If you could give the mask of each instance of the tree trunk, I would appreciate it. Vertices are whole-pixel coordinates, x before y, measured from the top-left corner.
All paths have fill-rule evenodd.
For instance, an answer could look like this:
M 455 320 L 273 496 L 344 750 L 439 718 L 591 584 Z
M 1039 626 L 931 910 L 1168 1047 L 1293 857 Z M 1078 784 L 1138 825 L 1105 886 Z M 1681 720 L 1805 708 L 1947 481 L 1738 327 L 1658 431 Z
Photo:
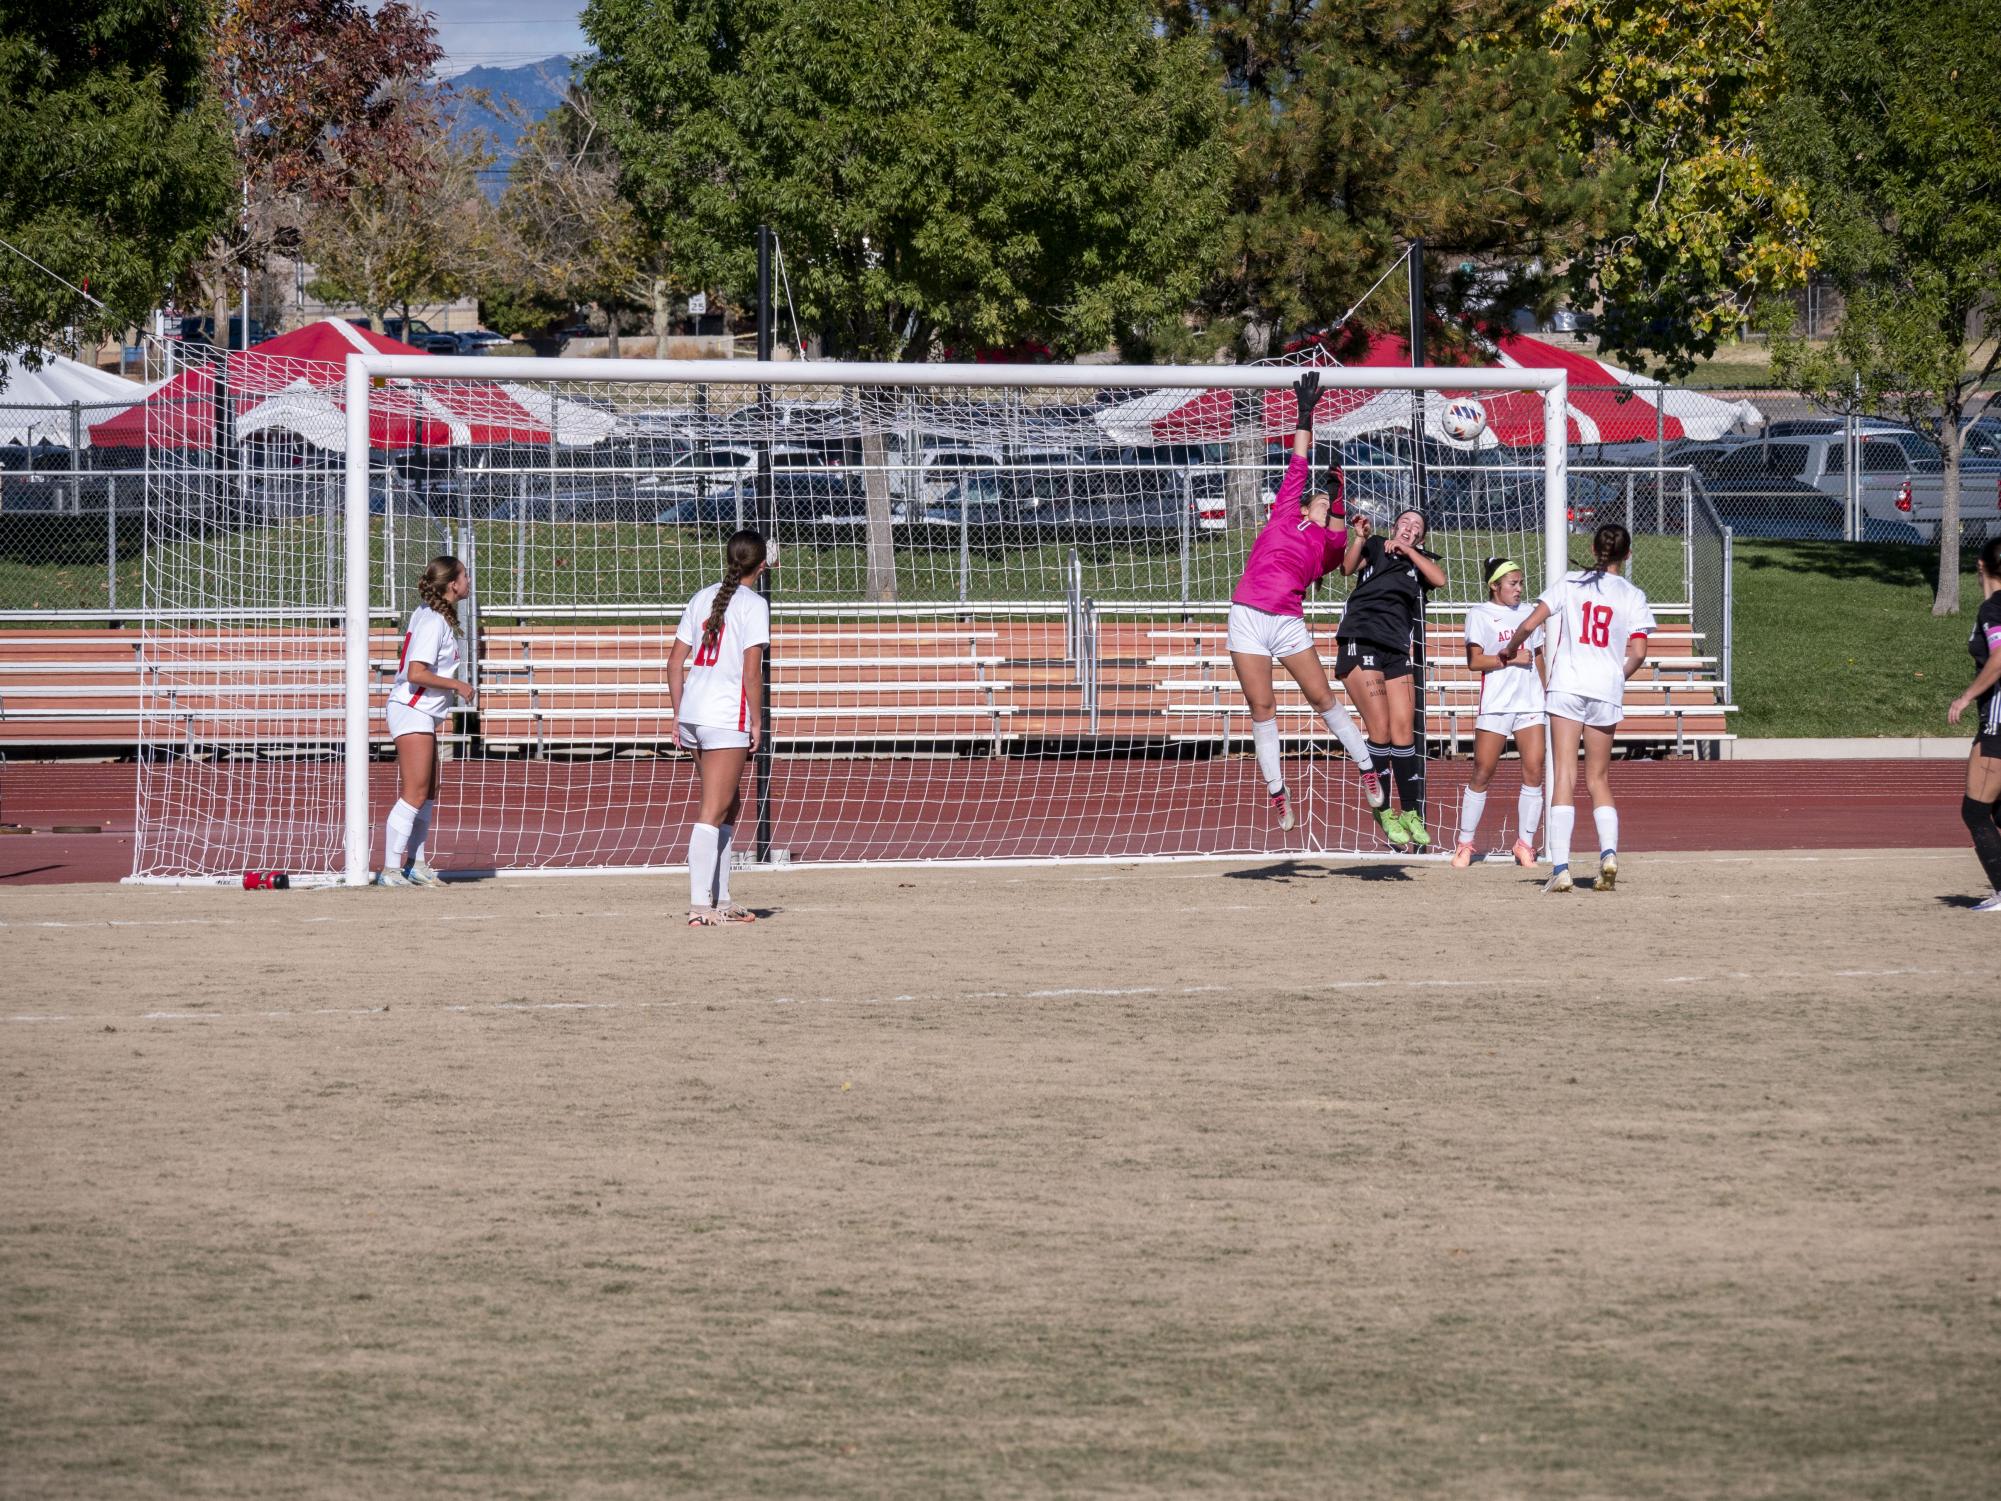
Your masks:
M 887 466 L 887 449 L 879 421 L 868 412 L 864 396 L 862 447 L 864 474 L 866 530 L 865 553 L 865 598 L 871 602 L 894 603 L 897 596 L 893 536 L 891 484 Z
M 1944 461 L 1942 496 L 1939 524 L 1939 560 L 1937 586 L 1932 612 L 1936 616 L 1957 615 L 1960 608 L 1960 520 L 1962 436 L 1961 419 L 1965 403 L 1954 392 L 1956 399 L 1949 400 L 1942 415 L 1940 437 Z
M 652 324 L 654 339 L 654 358 L 659 359 L 668 358 L 672 310 L 672 294 L 665 277 L 656 276 L 651 280 L 652 302 Z
M 619 310 L 614 306 L 608 304 L 604 306 L 607 328 L 607 354 L 609 358 L 616 359 L 620 357 L 620 319 Z
M 1226 525 L 1233 530 L 1255 532 L 1262 520 L 1259 514 L 1264 473 L 1265 437 L 1263 430 L 1263 392 L 1259 390 L 1239 390 L 1232 393 L 1232 424 L 1225 492 Z

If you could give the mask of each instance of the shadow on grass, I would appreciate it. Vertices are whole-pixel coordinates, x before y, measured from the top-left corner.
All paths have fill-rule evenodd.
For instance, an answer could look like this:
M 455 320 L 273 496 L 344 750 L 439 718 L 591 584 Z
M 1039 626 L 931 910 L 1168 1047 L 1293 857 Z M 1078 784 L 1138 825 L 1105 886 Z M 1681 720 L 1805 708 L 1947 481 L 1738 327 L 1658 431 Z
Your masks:
M 1407 882 L 1414 879 L 1403 867 L 1389 864 L 1373 864 L 1338 867 L 1288 860 L 1269 866 L 1225 872 L 1225 879 L 1251 880 L 1289 884 L 1299 881 L 1315 881 L 1331 879 L 1347 879 L 1378 882 Z
M 1736 566 L 1753 574 L 1772 571 L 1816 574 L 1841 582 L 1867 581 L 1891 587 L 1930 590 L 1936 585 L 1938 553 L 1935 547 L 1899 544 L 1859 544 L 1836 541 L 1783 542 L 1758 539 L 1740 539 L 1736 545 Z M 1970 577 L 1975 549 L 1962 548 L 1962 571 Z

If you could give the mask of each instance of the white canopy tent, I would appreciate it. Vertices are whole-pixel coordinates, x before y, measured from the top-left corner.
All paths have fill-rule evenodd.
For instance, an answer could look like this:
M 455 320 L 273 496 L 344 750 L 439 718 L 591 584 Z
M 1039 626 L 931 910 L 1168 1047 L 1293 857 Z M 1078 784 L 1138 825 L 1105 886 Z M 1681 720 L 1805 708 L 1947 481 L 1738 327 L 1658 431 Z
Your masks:
M 43 351 L 39 368 L 31 368 L 19 358 L 0 355 L 0 443 L 33 446 L 41 442 L 61 447 L 90 446 L 89 426 L 143 399 L 153 388 L 58 354 Z

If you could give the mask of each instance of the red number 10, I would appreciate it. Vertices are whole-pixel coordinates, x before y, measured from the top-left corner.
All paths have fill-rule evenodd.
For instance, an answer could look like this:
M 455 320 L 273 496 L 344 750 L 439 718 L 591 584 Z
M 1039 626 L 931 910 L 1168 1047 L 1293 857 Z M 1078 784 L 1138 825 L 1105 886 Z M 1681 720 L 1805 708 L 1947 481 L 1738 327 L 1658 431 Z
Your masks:
M 1602 647 L 1609 646 L 1610 626 L 1614 612 L 1611 607 L 1596 606 L 1586 600 L 1581 606 L 1582 616 L 1581 644 Z

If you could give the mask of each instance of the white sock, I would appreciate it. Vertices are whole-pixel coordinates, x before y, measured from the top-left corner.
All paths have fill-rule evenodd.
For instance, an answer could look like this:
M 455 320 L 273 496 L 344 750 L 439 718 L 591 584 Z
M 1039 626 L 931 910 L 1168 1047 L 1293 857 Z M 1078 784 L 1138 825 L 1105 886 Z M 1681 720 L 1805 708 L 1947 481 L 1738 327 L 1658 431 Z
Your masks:
M 691 827 L 688 850 L 688 860 L 690 884 L 690 904 L 692 908 L 708 908 L 715 904 L 716 857 L 719 838 L 719 827 L 696 822 Z
M 727 905 L 730 899 L 729 884 L 734 827 L 733 823 L 725 823 L 718 827 L 718 843 L 716 889 L 718 906 Z
M 384 870 L 400 870 L 419 811 L 399 798 L 393 805 L 386 820 Z
M 1547 853 L 1552 866 L 1563 867 L 1569 864 L 1575 813 L 1574 806 L 1560 804 L 1549 807 L 1547 818 Z
M 1459 819 L 1458 842 L 1464 844 L 1473 843 L 1487 802 L 1487 792 L 1474 790 L 1469 786 L 1463 790 Z
M 1338 701 L 1320 716 L 1328 730 L 1336 736 L 1359 771 L 1365 773 L 1373 769 L 1373 760 L 1365 736 L 1356 726 L 1348 711 Z
M 1271 793 L 1275 794 L 1285 787 L 1281 758 L 1277 722 L 1274 718 L 1263 722 L 1251 720 L 1250 727 L 1257 763 Z
M 1616 853 L 1618 845 L 1618 818 L 1615 806 L 1610 803 L 1594 806 L 1594 818 L 1601 853 L 1609 852 Z
M 408 859 L 411 864 L 423 861 L 428 837 L 433 822 L 436 799 L 432 797 L 426 800 L 418 810 L 409 836 L 408 849 Z
M 1544 790 L 1540 784 L 1522 786 L 1518 797 L 1517 838 L 1533 848 L 1535 844 L 1537 830 L 1541 820 L 1543 806 Z

